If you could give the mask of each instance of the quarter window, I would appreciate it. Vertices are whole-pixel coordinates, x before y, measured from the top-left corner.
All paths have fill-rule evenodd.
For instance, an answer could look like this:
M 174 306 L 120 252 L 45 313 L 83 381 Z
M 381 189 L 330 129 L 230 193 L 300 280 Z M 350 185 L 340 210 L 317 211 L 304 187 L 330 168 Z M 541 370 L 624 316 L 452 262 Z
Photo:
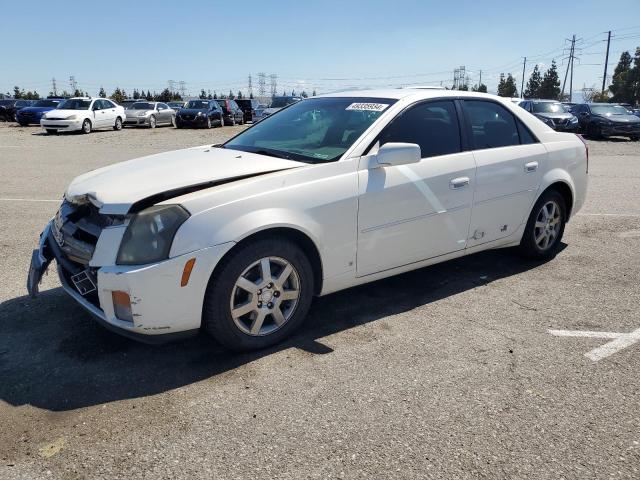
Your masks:
M 393 121 L 381 134 L 379 138 L 379 146 L 392 142 L 411 143 L 418 144 L 421 149 L 421 158 L 443 155 L 461 152 L 460 131 L 454 101 L 429 101 L 410 108 Z
M 473 147 L 475 150 L 511 146 L 520 144 L 518 129 L 515 118 L 507 109 L 496 103 L 489 101 L 464 100 L 464 106 L 471 132 Z

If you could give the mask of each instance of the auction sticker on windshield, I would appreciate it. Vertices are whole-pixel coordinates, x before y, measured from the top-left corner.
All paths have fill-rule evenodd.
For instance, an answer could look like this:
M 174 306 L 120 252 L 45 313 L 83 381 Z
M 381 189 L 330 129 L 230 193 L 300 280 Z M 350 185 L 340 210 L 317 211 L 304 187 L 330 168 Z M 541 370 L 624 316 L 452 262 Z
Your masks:
M 373 111 L 380 112 L 387 108 L 389 106 L 388 104 L 374 103 L 352 103 L 345 109 L 348 110 Z

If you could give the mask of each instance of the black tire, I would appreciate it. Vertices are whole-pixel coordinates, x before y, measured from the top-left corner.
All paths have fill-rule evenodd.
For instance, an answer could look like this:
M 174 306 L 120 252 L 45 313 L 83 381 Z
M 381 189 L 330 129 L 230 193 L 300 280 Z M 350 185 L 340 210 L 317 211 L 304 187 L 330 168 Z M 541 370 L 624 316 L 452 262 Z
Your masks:
M 235 126 L 236 125 L 235 116 L 232 115 L 231 118 L 231 126 Z
M 205 125 L 207 129 L 211 129 L 212 127 L 211 118 L 209 117 L 207 117 L 206 121 L 206 125 Z
M 587 132 L 588 136 L 592 139 L 601 139 L 602 137 L 602 131 L 600 126 L 594 123 L 590 123 L 587 128 Z
M 176 120 L 175 116 L 172 116 L 171 121 L 171 126 L 176 127 Z
M 219 122 L 219 126 L 220 128 L 224 127 L 224 119 L 221 115 Z
M 27 127 L 29 124 L 28 123 L 20 122 L 19 121 L 19 125 L 22 127 Z
M 634 142 L 640 140 L 640 136 L 633 136 L 629 137 L 631 142 L 632 141 Z
M 227 349 L 237 351 L 248 351 L 266 348 L 279 342 L 293 333 L 303 322 L 309 310 L 313 294 L 313 271 L 310 262 L 300 247 L 291 241 L 274 237 L 254 241 L 241 246 L 224 259 L 209 281 L 205 295 L 201 327 Z M 287 261 L 294 267 L 300 281 L 298 302 L 289 319 L 273 332 L 260 336 L 245 333 L 235 323 L 231 314 L 231 298 L 237 279 L 251 264 L 265 257 L 279 257 Z
M 56 134 L 57 132 L 57 130 L 53 129 L 46 129 L 46 133 L 49 135 Z
M 81 131 L 83 134 L 87 134 L 91 132 L 92 128 L 92 125 L 90 120 L 89 119 L 85 119 L 83 122 L 82 126 Z
M 567 210 L 564 198 L 557 190 L 549 189 L 543 193 L 534 206 L 529 216 L 519 248 L 521 254 L 528 258 L 536 260 L 544 260 L 552 258 L 556 255 L 559 249 L 567 220 Z M 555 204 L 559 210 L 559 227 L 552 241 L 543 249 L 536 241 L 536 237 L 539 233 L 543 233 L 543 229 L 535 225 L 541 218 L 543 207 L 546 207 L 551 202 Z
M 157 121 L 154 115 L 151 115 L 149 119 L 149 127 L 152 129 L 156 128 L 157 124 Z
M 121 117 L 117 117 L 114 124 L 113 128 L 115 131 L 119 131 L 123 129 L 123 125 Z

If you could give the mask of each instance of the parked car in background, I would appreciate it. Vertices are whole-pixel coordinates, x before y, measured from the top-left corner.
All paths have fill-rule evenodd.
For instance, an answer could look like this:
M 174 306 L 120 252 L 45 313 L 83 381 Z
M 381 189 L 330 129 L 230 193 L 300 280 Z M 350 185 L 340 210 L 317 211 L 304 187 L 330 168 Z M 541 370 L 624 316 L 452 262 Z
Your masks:
M 69 184 L 56 217 L 45 225 L 29 268 L 28 291 L 34 297 L 47 266 L 55 259 L 63 289 L 103 325 L 128 337 L 156 343 L 206 331 L 230 350 L 264 349 L 288 337 L 304 323 L 312 298 L 488 249 L 516 246 L 525 257 L 550 261 L 561 248 L 565 225 L 583 206 L 587 188 L 587 147 L 578 135 L 556 132 L 512 103 L 492 95 L 457 91 L 391 89 L 352 92 L 309 98 L 267 118 L 216 148 L 210 145 L 162 153 L 108 166 L 83 174 Z
M 35 101 L 32 106 L 24 107 L 17 111 L 16 116 L 16 121 L 22 126 L 26 126 L 30 124 L 40 124 L 40 121 L 43 114 L 56 108 L 65 100 L 60 98 L 53 98 L 51 99 L 44 99 Z
M 177 128 L 192 127 L 199 127 L 210 128 L 214 125 L 223 126 L 224 122 L 222 109 L 216 100 L 189 100 L 185 106 L 176 113 L 175 123 Z
M 29 100 L 19 99 L 5 99 L 0 101 L 0 119 L 7 121 L 17 121 L 16 112 L 21 109 L 32 105 L 33 101 Z
M 281 96 L 277 97 L 273 97 L 269 107 L 264 110 L 264 115 L 267 116 L 272 114 L 278 111 L 287 106 L 302 100 L 302 97 L 286 96 Z
M 579 105 L 578 103 L 568 102 L 561 102 L 564 106 L 566 110 L 572 113 L 573 113 L 573 109 L 578 105 Z
M 217 102 L 222 109 L 224 121 L 224 124 L 233 126 L 237 124 L 243 125 L 245 121 L 244 118 L 244 113 L 235 100 L 225 99 L 218 99 Z
M 124 122 L 124 126 L 146 126 L 152 128 L 162 125 L 175 125 L 176 112 L 166 104 L 161 102 L 155 102 L 139 101 L 129 106 L 125 111 L 126 116 Z
M 177 113 L 180 109 L 184 108 L 186 102 L 180 101 L 174 101 L 170 102 L 167 102 L 167 105 Z
M 570 112 L 563 104 L 555 100 L 539 100 L 526 100 L 519 103 L 519 106 L 528 111 L 555 130 L 573 132 L 577 131 L 579 127 L 579 123 L 577 117 Z
M 131 99 L 126 99 L 118 103 L 121 106 L 125 108 L 125 110 L 135 103 L 142 101 L 146 101 L 146 99 L 135 99 L 129 98 Z
M 632 114 L 624 107 L 619 105 L 606 103 L 585 103 L 579 105 L 574 109 L 574 113 L 578 118 L 581 130 L 594 139 L 602 138 L 606 138 L 610 136 L 624 136 L 634 140 L 640 139 L 640 118 Z
M 80 131 L 85 134 L 97 129 L 110 128 L 121 131 L 126 114 L 124 107 L 116 104 L 112 101 L 105 98 L 73 97 L 59 104 L 57 109 L 44 113 L 40 122 L 41 126 L 50 134 L 61 132 Z
M 258 100 L 254 99 L 235 99 L 236 102 L 240 108 L 244 113 L 244 122 L 254 122 L 258 121 L 263 118 L 264 114 L 264 107 L 260 104 Z

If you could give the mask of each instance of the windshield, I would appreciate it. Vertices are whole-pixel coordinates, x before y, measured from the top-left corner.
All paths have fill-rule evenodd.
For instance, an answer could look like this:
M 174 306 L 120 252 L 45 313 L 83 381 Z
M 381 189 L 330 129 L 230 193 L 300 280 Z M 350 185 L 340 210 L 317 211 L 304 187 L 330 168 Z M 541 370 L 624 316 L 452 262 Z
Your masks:
M 15 103 L 15 100 L 0 100 L 0 105 L 9 105 L 13 104 L 14 101 Z
M 592 105 L 591 109 L 594 114 L 601 115 L 628 115 L 629 113 L 627 109 L 619 105 Z
M 567 109 L 560 103 L 548 102 L 537 102 L 532 104 L 532 111 L 536 113 L 566 113 Z
M 208 103 L 207 101 L 197 100 L 192 100 L 187 103 L 186 108 L 195 109 L 204 109 L 208 108 Z
M 294 97 L 277 97 L 272 100 L 272 101 L 270 105 L 270 108 L 282 108 L 286 106 L 294 103 L 299 100 Z
M 173 107 L 183 108 L 183 104 L 178 102 L 170 102 L 169 101 L 168 106 Z
M 57 107 L 61 101 L 57 100 L 40 100 L 36 102 L 35 101 L 34 107 Z
M 91 100 L 75 99 L 68 99 L 61 103 L 58 108 L 62 109 L 73 110 L 87 110 L 91 104 Z
M 276 157 L 312 163 L 328 162 L 338 160 L 344 153 L 380 116 L 396 100 L 383 98 L 343 97 L 328 97 L 303 100 L 268 117 L 229 141 L 222 147 L 238 150 L 263 154 Z
M 145 102 L 137 102 L 130 106 L 129 109 L 142 110 L 150 110 L 154 109 L 154 104 Z

